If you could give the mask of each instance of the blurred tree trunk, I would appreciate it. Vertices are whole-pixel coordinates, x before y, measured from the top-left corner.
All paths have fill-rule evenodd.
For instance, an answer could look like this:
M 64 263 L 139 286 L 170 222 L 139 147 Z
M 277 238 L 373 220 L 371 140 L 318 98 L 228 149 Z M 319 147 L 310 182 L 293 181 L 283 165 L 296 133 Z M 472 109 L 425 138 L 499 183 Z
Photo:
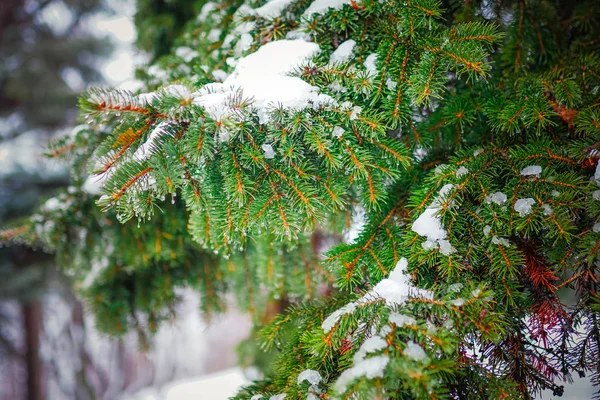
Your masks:
M 27 302 L 23 305 L 24 327 L 26 338 L 26 356 L 27 386 L 27 400 L 44 400 L 42 380 L 43 367 L 39 357 L 39 349 L 41 326 L 41 303 L 36 300 Z

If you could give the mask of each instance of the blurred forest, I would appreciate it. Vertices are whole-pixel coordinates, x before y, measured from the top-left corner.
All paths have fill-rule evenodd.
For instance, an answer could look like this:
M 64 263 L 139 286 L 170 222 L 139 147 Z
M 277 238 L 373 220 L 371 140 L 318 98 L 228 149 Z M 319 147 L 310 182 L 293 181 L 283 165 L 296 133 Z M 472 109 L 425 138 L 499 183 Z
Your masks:
M 124 338 L 117 342 L 101 336 L 95 332 L 92 319 L 86 316 L 83 305 L 76 299 L 68 277 L 61 274 L 53 262 L 53 256 L 41 250 L 23 247 L 0 248 L 0 400 L 83 399 L 114 398 L 126 391 L 131 392 L 150 384 L 164 383 L 174 378 L 192 375 L 230 365 L 234 361 L 226 354 L 209 368 L 198 361 L 211 343 L 211 331 L 199 336 L 197 332 L 206 329 L 199 320 L 196 300 L 190 293 L 181 307 L 195 317 L 182 321 L 178 329 L 172 328 L 158 334 L 156 340 L 164 343 L 148 354 L 138 353 L 135 338 Z M 55 161 L 49 161 L 43 157 L 45 146 L 51 138 L 68 134 L 77 123 L 77 96 L 87 85 L 104 83 L 101 65 L 112 53 L 111 41 L 94 31 L 91 21 L 100 14 L 109 16 L 122 6 L 133 4 L 124 0 L 1 0 L 0 5 L 0 134 L 0 227 L 30 215 L 36 205 L 58 188 L 69 185 L 68 171 Z M 136 45 L 153 60 L 168 52 L 172 42 L 198 5 L 194 1 L 139 0 L 135 20 L 139 33 Z M 185 341 L 190 332 L 196 332 L 193 343 Z M 220 323 L 227 324 L 227 316 Z M 202 336 L 204 343 L 197 343 Z
M 84 82 L 102 82 L 102 76 L 97 66 L 97 59 L 110 55 L 110 44 L 82 28 L 83 22 L 91 15 L 108 10 L 100 0 L 41 1 L 5 0 L 0 3 L 0 77 L 0 226 L 8 221 L 28 215 L 41 197 L 50 193 L 54 188 L 68 184 L 66 172 L 61 166 L 45 161 L 42 156 L 44 143 L 74 123 L 77 115 L 76 107 L 78 94 L 84 87 Z M 45 340 L 43 320 L 50 310 L 41 305 L 47 303 L 45 297 L 55 293 L 68 304 L 74 304 L 70 317 L 70 326 L 83 330 L 83 311 L 69 289 L 68 280 L 57 272 L 50 255 L 23 247 L 0 250 L 0 379 L 0 398 L 7 399 L 27 398 L 33 400 L 44 399 L 50 376 L 60 373 L 42 361 L 43 346 L 50 344 Z M 84 392 L 93 392 L 83 373 L 75 384 Z M 74 396 L 83 399 L 92 397 L 83 393 Z M 79 354 L 78 358 L 85 360 L 86 354 Z

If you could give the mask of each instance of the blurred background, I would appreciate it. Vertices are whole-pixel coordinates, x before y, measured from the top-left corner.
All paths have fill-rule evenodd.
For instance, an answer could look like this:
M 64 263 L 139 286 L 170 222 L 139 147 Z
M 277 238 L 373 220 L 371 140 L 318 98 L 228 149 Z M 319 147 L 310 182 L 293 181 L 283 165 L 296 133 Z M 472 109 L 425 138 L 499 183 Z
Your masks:
M 236 363 L 236 345 L 249 335 L 250 320 L 235 310 L 216 317 L 209 325 L 201 320 L 197 295 L 190 290 L 183 293 L 177 320 L 160 328 L 148 352 L 140 351 L 135 333 L 118 340 L 99 334 L 94 327 L 94 322 L 72 292 L 69 279 L 60 273 L 50 254 L 24 247 L 0 248 L 0 400 L 84 399 L 171 400 L 199 399 L 224 400 L 253 372 L 232 368 Z M 173 39 L 187 20 L 194 17 L 191 0 L 114 0 L 0 0 L 0 225 L 30 215 L 36 205 L 52 194 L 54 190 L 69 184 L 66 166 L 42 157 L 48 141 L 71 131 L 77 123 L 77 95 L 89 85 L 110 85 L 135 90 L 140 86 L 135 79 L 135 68 L 168 52 Z

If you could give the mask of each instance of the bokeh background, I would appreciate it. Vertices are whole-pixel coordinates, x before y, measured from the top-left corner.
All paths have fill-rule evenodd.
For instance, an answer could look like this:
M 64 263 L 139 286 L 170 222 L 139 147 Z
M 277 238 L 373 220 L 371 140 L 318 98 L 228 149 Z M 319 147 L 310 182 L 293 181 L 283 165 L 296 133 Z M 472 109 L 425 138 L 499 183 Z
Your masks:
M 200 317 L 197 295 L 191 291 L 183 291 L 177 319 L 159 329 L 148 352 L 140 351 L 135 333 L 118 340 L 99 334 L 94 327 L 94 322 L 71 289 L 69 278 L 60 273 L 50 254 L 24 247 L 0 248 L 0 400 L 91 399 L 159 400 L 166 399 L 225 399 L 254 372 L 236 368 L 236 345 L 249 334 L 250 321 L 234 310 L 213 319 L 209 324 Z M 125 0 L 0 0 L 0 227 L 16 219 L 25 218 L 56 189 L 69 185 L 66 167 L 43 156 L 48 141 L 69 133 L 77 123 L 77 96 L 89 85 L 110 85 L 135 90 L 141 85 L 135 78 L 135 69 L 166 52 L 177 28 L 194 15 L 182 13 L 194 2 L 161 0 L 139 1 Z

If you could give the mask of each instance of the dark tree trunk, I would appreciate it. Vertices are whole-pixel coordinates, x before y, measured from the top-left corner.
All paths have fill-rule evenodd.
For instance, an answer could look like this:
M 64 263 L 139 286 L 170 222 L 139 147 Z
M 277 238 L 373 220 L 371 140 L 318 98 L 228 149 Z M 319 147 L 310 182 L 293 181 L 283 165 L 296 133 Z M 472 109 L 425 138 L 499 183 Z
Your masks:
M 41 305 L 39 301 L 35 300 L 23 305 L 24 327 L 26 338 L 26 346 L 27 344 L 26 355 L 27 385 L 27 400 L 44 400 L 42 379 L 43 367 L 39 357 L 39 349 L 41 326 Z

